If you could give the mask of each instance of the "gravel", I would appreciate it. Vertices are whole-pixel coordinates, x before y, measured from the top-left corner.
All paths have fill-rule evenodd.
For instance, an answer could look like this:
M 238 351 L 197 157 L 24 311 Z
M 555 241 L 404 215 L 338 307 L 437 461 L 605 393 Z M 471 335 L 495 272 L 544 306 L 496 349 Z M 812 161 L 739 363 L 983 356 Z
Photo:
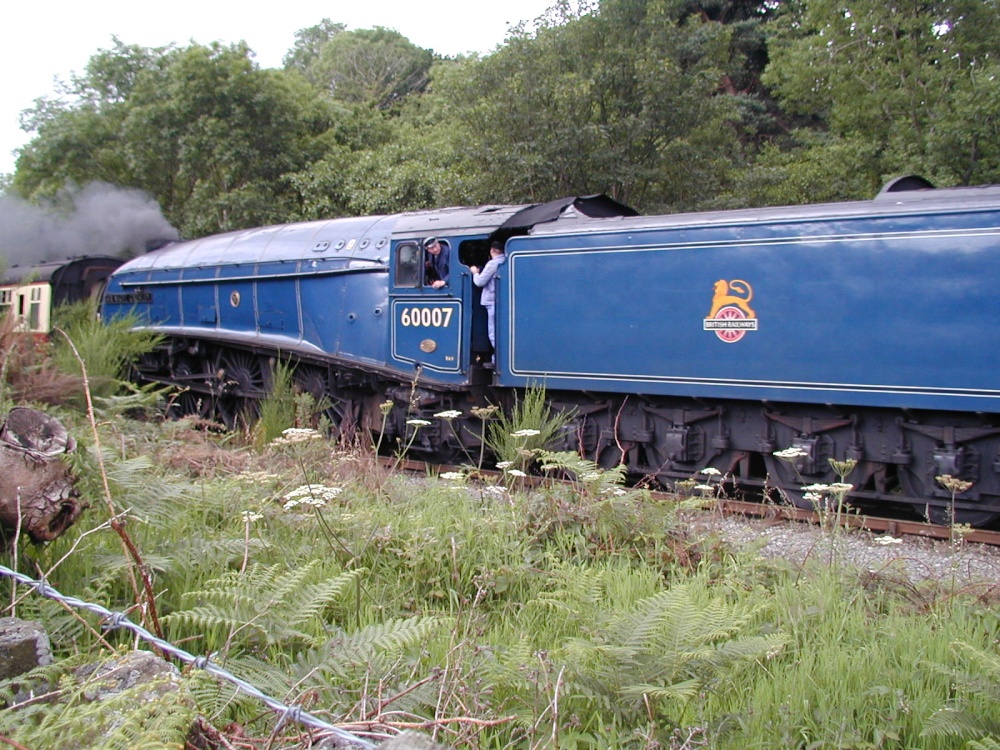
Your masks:
M 711 520 L 707 528 L 737 547 L 756 550 L 763 557 L 782 558 L 795 565 L 805 564 L 810 561 L 820 564 L 852 565 L 860 571 L 903 574 L 913 583 L 924 581 L 952 582 L 966 589 L 973 587 L 981 593 L 1000 593 L 1000 548 L 979 544 L 930 539 L 914 536 L 895 537 L 847 528 L 836 533 L 805 523 L 728 516 Z

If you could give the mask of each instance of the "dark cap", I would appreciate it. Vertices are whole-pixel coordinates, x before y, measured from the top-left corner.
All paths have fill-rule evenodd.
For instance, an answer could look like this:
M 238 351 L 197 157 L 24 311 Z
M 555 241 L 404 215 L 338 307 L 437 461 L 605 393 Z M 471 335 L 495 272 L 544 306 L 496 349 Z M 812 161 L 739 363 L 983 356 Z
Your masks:
M 423 247 L 426 248 L 438 242 L 437 238 L 433 236 L 426 238 L 423 242 Z

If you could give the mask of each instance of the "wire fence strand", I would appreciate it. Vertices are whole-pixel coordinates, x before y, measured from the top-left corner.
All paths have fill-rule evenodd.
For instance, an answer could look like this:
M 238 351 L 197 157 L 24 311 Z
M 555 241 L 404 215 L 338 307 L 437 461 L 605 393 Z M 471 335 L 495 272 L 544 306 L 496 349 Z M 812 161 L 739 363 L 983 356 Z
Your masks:
M 107 628 L 124 628 L 163 652 L 183 662 L 230 683 L 242 692 L 257 699 L 273 710 L 281 714 L 279 727 L 291 721 L 325 732 L 358 748 L 364 749 L 375 748 L 376 744 L 329 723 L 305 711 L 301 707 L 288 705 L 265 694 L 254 686 L 213 663 L 208 656 L 196 656 L 151 633 L 141 626 L 131 621 L 125 613 L 114 612 L 102 606 L 63 594 L 43 580 L 37 580 L 0 565 L 0 575 L 11 578 L 20 584 L 33 588 L 37 594 L 75 608 L 85 610 L 105 618 Z

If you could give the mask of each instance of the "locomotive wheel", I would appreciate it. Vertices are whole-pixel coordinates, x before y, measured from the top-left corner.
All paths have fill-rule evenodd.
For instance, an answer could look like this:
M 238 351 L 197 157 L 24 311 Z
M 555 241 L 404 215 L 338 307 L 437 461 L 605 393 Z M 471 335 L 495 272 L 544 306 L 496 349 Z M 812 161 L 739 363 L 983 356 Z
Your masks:
M 259 415 L 259 400 L 269 393 L 269 373 L 264 366 L 263 359 L 246 351 L 230 350 L 222 353 L 218 370 L 220 378 L 220 390 L 216 399 L 216 412 L 227 429 L 234 430 L 244 428 Z
M 212 415 L 213 407 L 212 395 L 185 388 L 168 405 L 167 413 L 170 418 L 181 418 L 192 416 L 207 419 Z M 204 361 L 185 357 L 179 360 L 173 369 L 171 379 L 184 383 L 191 383 L 204 377 L 204 382 L 210 382 L 210 376 L 207 372 Z

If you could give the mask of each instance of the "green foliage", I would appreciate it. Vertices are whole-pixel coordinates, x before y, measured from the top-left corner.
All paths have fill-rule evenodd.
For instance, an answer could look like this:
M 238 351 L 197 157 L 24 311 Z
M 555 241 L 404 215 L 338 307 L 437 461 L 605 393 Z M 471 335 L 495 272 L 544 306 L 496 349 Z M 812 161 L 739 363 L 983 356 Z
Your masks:
M 433 57 L 432 51 L 419 48 L 398 32 L 387 28 L 378 27 L 367 30 L 343 31 L 330 35 L 328 40 L 318 51 L 317 57 L 307 67 L 307 76 L 322 88 L 330 91 L 335 98 L 362 104 L 381 109 L 394 105 L 411 92 L 420 91 L 426 84 Z
M 229 572 L 218 578 L 207 582 L 204 589 L 185 592 L 184 598 L 195 606 L 176 610 L 163 618 L 173 638 L 180 639 L 198 635 L 204 639 L 204 647 L 209 650 L 237 648 L 242 651 L 278 645 L 293 651 L 304 646 L 316 645 L 322 638 L 325 611 L 350 587 L 355 585 L 361 571 L 342 572 L 335 575 L 326 573 L 320 560 L 314 560 L 294 569 L 279 565 L 267 566 L 254 565 L 244 572 Z
M 668 2 L 601 2 L 599 11 L 582 3 L 574 14 L 565 3 L 566 15 L 547 18 L 533 35 L 513 35 L 504 47 L 481 61 L 443 70 L 434 88 L 460 122 L 453 149 L 468 163 L 477 164 L 490 179 L 480 184 L 479 202 L 550 200 L 558 196 L 603 191 L 622 201 L 647 208 L 693 206 L 719 189 L 732 155 L 738 150 L 735 125 L 739 115 L 731 98 L 714 96 L 730 52 L 728 29 L 720 23 L 701 24 L 696 15 L 679 25 L 676 7 Z
M 786 643 L 786 636 L 776 633 L 764 635 L 746 633 L 755 611 L 744 604 L 733 605 L 722 596 L 709 596 L 705 590 L 694 587 L 676 586 L 638 602 L 632 609 L 615 615 L 601 631 L 591 637 L 569 640 L 560 659 L 573 666 L 569 679 L 576 689 L 569 692 L 582 703 L 640 713 L 644 706 L 653 718 L 675 724 L 682 720 L 687 704 L 705 691 L 720 689 L 741 663 L 766 660 L 774 657 Z
M 770 62 L 764 77 L 791 114 L 816 119 L 838 138 L 862 142 L 877 152 L 883 177 L 917 172 L 942 185 L 997 180 L 995 165 L 983 157 L 997 149 L 1000 142 L 991 114 L 995 109 L 1000 83 L 990 72 L 998 50 L 995 31 L 1000 25 L 1000 12 L 993 3 L 907 0 L 890 4 L 868 0 L 852 3 L 848 12 L 842 4 L 828 0 L 783 3 L 783 14 L 770 27 Z M 858 164 L 851 162 L 836 169 L 836 174 L 851 174 Z M 871 164 L 860 165 L 869 175 Z
M 29 702 L 26 706 L 0 712 L 0 735 L 22 747 L 49 747 L 66 746 L 67 738 L 72 738 L 72 746 L 113 750 L 180 750 L 198 714 L 182 683 L 146 683 L 101 696 L 100 678 L 86 677 L 85 661 L 78 658 L 63 661 L 51 667 L 37 669 L 19 677 L 22 686 L 33 685 L 42 693 L 48 688 L 58 692 L 59 710 L 52 710 L 52 705 L 46 701 Z
M 969 747 L 988 748 L 1000 746 L 1000 718 L 983 709 L 1000 701 L 1000 660 L 992 649 L 986 650 L 963 643 L 957 643 L 953 646 L 955 655 L 968 665 L 962 669 L 943 664 L 931 665 L 934 669 L 948 678 L 954 686 L 953 697 L 948 706 L 936 712 L 927 720 L 924 736 L 947 736 L 963 738 L 970 741 Z
M 933 593 L 886 573 L 817 572 L 735 551 L 720 542 L 694 537 L 686 512 L 640 491 L 619 492 L 615 470 L 604 472 L 571 454 L 547 453 L 543 459 L 576 476 L 575 484 L 514 493 L 502 487 L 385 474 L 363 455 L 343 454 L 321 440 L 251 452 L 180 422 L 157 423 L 98 418 L 113 505 L 128 512 L 124 526 L 144 562 L 168 638 L 197 653 L 214 652 L 214 661 L 283 700 L 321 706 L 337 721 L 451 720 L 457 746 L 488 747 L 542 745 L 612 747 L 666 746 L 688 735 L 720 750 L 781 745 L 955 747 L 954 735 L 923 733 L 958 713 L 995 719 L 996 665 L 979 659 L 1000 635 L 997 619 L 959 590 L 938 608 Z M 85 462 L 83 492 L 93 506 L 69 534 L 42 548 L 24 547 L 18 559 L 26 571 L 41 569 L 59 590 L 122 612 L 136 602 L 120 538 L 104 525 L 103 482 L 94 462 Z M 92 658 L 102 647 L 89 615 L 72 616 L 52 602 L 28 595 L 17 604 L 17 614 L 45 623 L 60 663 L 69 654 Z M 217 728 L 234 721 L 261 737 L 271 732 L 257 702 L 211 680 L 197 679 L 187 694 Z M 52 732 L 66 729 L 44 704 L 0 714 L 0 732 L 18 722 L 45 729 L 26 744 L 16 728 L 9 734 L 28 746 L 52 746 Z M 339 491 L 307 496 L 293 489 L 305 479 Z M 969 643 L 969 651 L 955 651 L 953 642 Z M 965 735 L 986 747 L 989 737 Z
M 297 426 L 296 392 L 294 375 L 295 367 L 286 361 L 277 361 L 271 366 L 270 390 L 266 398 L 262 399 L 259 404 L 259 415 L 252 428 L 254 445 L 258 448 L 262 448 L 281 435 L 284 430 Z
M 602 469 L 593 461 L 583 458 L 574 452 L 554 452 L 542 450 L 539 454 L 540 469 L 544 472 L 563 472 L 574 481 L 576 492 L 583 497 L 592 498 L 618 491 L 626 480 L 626 468 L 622 464 L 609 470 Z
M 529 468 L 535 461 L 539 451 L 550 446 L 562 437 L 562 432 L 572 418 L 571 413 L 554 413 L 546 402 L 545 387 L 537 385 L 528 387 L 519 399 L 515 394 L 515 402 L 509 412 L 500 411 L 488 427 L 487 445 L 501 463 L 506 462 L 516 467 Z
M 55 343 L 53 355 L 57 367 L 63 372 L 74 375 L 83 375 L 79 360 L 84 363 L 91 393 L 96 396 L 111 396 L 119 390 L 130 368 L 140 356 L 153 350 L 160 340 L 158 335 L 142 330 L 132 330 L 138 321 L 132 316 L 123 316 L 111 321 L 103 321 L 98 318 L 96 304 L 91 300 L 57 309 L 55 313 L 54 332 Z

